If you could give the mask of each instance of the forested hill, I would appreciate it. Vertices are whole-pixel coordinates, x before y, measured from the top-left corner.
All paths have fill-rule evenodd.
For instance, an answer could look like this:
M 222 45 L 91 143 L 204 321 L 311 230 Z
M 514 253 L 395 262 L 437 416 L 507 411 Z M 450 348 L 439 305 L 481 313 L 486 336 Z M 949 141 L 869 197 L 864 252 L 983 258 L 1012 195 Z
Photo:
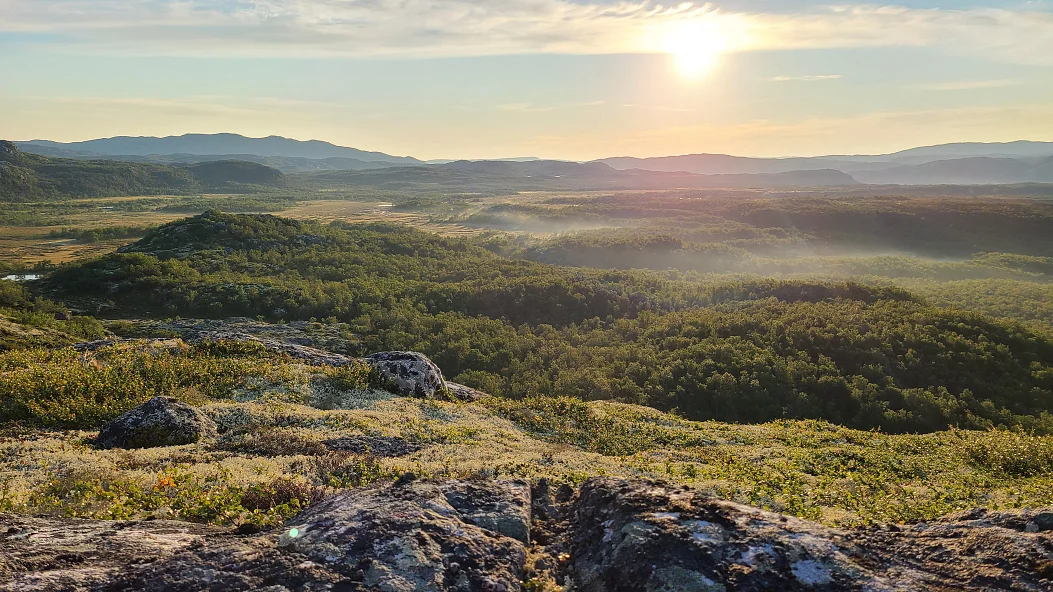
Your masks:
M 853 427 L 900 432 L 1013 425 L 1053 434 L 1053 343 L 1017 325 L 927 304 L 901 290 L 840 283 L 763 280 L 710 283 L 671 280 L 659 272 L 567 268 L 501 257 L 469 239 L 445 238 L 399 226 L 302 223 L 271 216 L 209 213 L 161 227 L 122 252 L 58 269 L 40 288 L 80 308 L 103 314 L 207 317 L 260 316 L 276 321 L 318 318 L 347 322 L 354 337 L 351 354 L 391 350 L 417 350 L 428 354 L 452 380 L 501 396 L 561 395 L 642 403 L 695 418 L 755 423 L 781 418 L 822 418 Z
M 105 197 L 166 194 L 181 195 L 205 192 L 242 192 L 283 186 L 285 182 L 284 175 L 275 169 L 255 163 L 239 161 L 206 162 L 183 166 L 98 160 L 77 160 L 46 157 L 22 152 L 12 142 L 0 141 L 0 200 L 11 201 L 89 197 Z

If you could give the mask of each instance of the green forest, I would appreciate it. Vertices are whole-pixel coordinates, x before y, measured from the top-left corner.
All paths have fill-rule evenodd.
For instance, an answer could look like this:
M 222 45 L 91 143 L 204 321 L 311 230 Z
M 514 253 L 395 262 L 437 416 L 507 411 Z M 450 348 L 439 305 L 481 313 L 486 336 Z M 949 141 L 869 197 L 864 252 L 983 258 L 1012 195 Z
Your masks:
M 346 327 L 351 355 L 402 349 L 426 352 L 449 378 L 498 396 L 517 399 L 546 395 L 639 403 L 674 412 L 687 419 L 753 423 L 781 419 L 823 419 L 850 427 L 899 433 L 1003 427 L 1053 434 L 1053 339 L 1012 319 L 1001 319 L 925 297 L 908 289 L 878 282 L 695 275 L 672 270 L 573 268 L 541 262 L 535 247 L 525 249 L 498 235 L 452 239 L 402 226 L 307 222 L 266 215 L 207 213 L 157 228 L 117 253 L 57 268 L 33 290 L 99 317 L 257 317 L 277 323 L 311 319 Z M 1048 265 L 1035 247 L 1026 255 L 982 256 L 970 265 L 1044 276 Z M 633 248 L 670 248 L 667 242 L 651 241 Z

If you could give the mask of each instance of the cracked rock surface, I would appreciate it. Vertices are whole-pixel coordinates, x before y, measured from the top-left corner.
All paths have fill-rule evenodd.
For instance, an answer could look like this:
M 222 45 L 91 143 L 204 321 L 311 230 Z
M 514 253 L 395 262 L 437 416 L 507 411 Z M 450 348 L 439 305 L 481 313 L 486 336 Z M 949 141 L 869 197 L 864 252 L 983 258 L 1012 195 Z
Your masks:
M 569 546 L 569 574 L 582 592 L 765 591 L 846 590 L 873 591 L 1015 590 L 1039 592 L 1053 587 L 1053 514 L 1030 512 L 977 512 L 917 526 L 853 530 L 840 530 L 746 506 L 710 498 L 692 490 L 617 479 L 595 479 L 585 483 L 573 505 Z
M 0 514 L 0 591 L 221 591 L 266 590 L 270 592 L 332 590 L 511 592 L 521 590 L 525 579 L 543 572 L 570 591 L 643 592 L 879 591 L 1047 591 L 1053 589 L 1053 511 L 968 512 L 919 525 L 837 529 L 713 498 L 689 489 L 643 481 L 603 478 L 587 480 L 579 490 L 515 481 L 416 481 L 409 474 L 395 483 L 344 491 L 319 503 L 275 531 L 249 535 L 194 524 L 162 521 L 116 522 L 33 518 Z
M 187 523 L 76 521 L 31 519 L 0 515 L 0 590 L 190 591 L 195 590 L 382 590 L 391 592 L 437 590 L 492 592 L 519 590 L 529 529 L 529 485 L 515 482 L 474 483 L 454 481 L 438 484 L 410 481 L 406 483 L 353 490 L 327 499 L 294 519 L 281 530 L 246 537 Z

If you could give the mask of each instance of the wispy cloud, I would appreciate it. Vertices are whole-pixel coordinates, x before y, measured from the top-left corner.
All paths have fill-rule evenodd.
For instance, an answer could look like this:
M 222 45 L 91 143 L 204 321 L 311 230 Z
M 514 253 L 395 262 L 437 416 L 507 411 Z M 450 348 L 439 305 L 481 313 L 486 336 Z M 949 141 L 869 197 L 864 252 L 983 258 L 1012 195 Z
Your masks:
M 934 46 L 1022 63 L 1053 64 L 1053 13 L 1037 9 L 1008 10 L 991 8 L 929 9 L 871 4 L 799 7 L 772 12 L 725 9 L 699 3 L 662 4 L 649 0 L 309 0 L 0 0 L 0 31 L 46 35 L 46 43 L 97 51 L 132 52 L 137 55 L 354 56 L 465 56 L 534 53 L 661 53 L 672 29 L 685 21 L 708 21 L 727 38 L 728 51 L 815 48 L 903 46 Z
M 519 102 L 497 105 L 496 109 L 501 111 L 512 112 L 531 113 L 550 112 L 559 109 L 585 109 L 599 107 L 606 105 L 606 101 L 600 100 L 575 103 L 567 103 L 555 105 L 539 105 L 527 102 Z
M 638 105 L 634 103 L 629 103 L 622 105 L 623 108 L 630 109 L 642 109 L 646 111 L 656 111 L 660 113 L 695 113 L 699 110 L 688 107 L 671 107 L 668 105 Z
M 775 82 L 789 82 L 793 81 L 812 82 L 834 80 L 842 78 L 842 75 L 815 75 L 793 76 L 780 75 L 770 79 Z
M 27 97 L 38 102 L 59 105 L 75 110 L 81 108 L 97 113 L 103 111 L 121 112 L 144 111 L 160 116 L 243 116 L 247 115 L 266 116 L 270 111 L 226 104 L 214 97 L 191 97 L 175 99 L 164 99 L 133 97 L 99 97 L 86 96 L 82 97 Z
M 526 113 L 537 112 L 549 112 L 555 110 L 555 106 L 540 106 L 529 103 L 522 102 L 520 103 L 511 103 L 499 105 L 496 108 L 501 111 Z
M 1007 87 L 1020 85 L 1022 81 L 1016 80 L 974 80 L 972 81 L 956 81 L 921 85 L 920 88 L 925 90 L 940 91 L 957 91 Z

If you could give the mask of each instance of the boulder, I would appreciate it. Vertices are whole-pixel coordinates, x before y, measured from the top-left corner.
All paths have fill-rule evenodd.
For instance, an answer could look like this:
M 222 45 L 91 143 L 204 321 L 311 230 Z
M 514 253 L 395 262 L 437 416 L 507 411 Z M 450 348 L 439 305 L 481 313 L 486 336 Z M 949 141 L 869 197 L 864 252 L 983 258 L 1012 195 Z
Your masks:
M 522 483 L 473 484 L 455 481 L 438 484 L 412 481 L 405 484 L 355 489 L 321 502 L 276 531 L 246 536 L 213 532 L 205 541 L 200 537 L 211 529 L 190 524 L 173 533 L 171 525 L 148 522 L 107 523 L 28 519 L 0 515 L 0 558 L 13 551 L 14 571 L 0 563 L 0 591 L 37 589 L 58 592 L 69 590 L 172 592 L 207 590 L 241 591 L 256 590 L 373 590 L 395 592 L 437 591 L 480 592 L 518 592 L 526 556 L 523 541 L 503 535 L 504 529 L 522 536 L 530 491 Z M 85 536 L 69 536 L 70 526 Z M 130 553 L 122 558 L 117 553 L 122 546 Z
M 364 435 L 331 439 L 322 442 L 327 448 L 334 451 L 368 455 L 383 458 L 394 458 L 406 456 L 418 451 L 423 447 L 419 444 L 412 442 L 400 437 L 386 436 L 370 436 Z
M 127 572 L 144 563 L 161 562 L 187 549 L 203 547 L 209 539 L 225 536 L 222 529 L 192 523 L 161 520 L 130 522 L 83 520 L 63 520 L 27 517 L 0 513 L 0 592 L 78 592 L 99 589 L 115 580 L 119 574 Z
M 322 501 L 270 533 L 243 534 L 195 524 L 158 521 L 115 522 L 23 517 L 0 513 L 0 592 L 132 591 L 265 590 L 276 592 L 331 590 L 510 592 L 521 590 L 523 579 L 537 577 L 582 592 L 937 591 L 961 590 L 1035 592 L 1053 590 L 1053 535 L 1050 510 L 972 511 L 917 525 L 838 529 L 706 496 L 699 491 L 651 482 L 606 478 L 588 479 L 576 494 L 570 487 L 512 481 L 422 481 L 408 474 L 394 483 L 347 490 Z M 526 541 L 534 543 L 527 566 Z M 539 589 L 536 578 L 526 589 Z
M 183 445 L 197 442 L 203 439 L 218 436 L 217 425 L 199 410 L 192 406 L 169 397 L 158 396 L 131 410 L 106 425 L 100 432 L 96 440 L 96 446 L 100 448 L 118 448 L 131 449 Z
M 568 572 L 580 592 L 767 591 L 841 591 L 996 590 L 1037 591 L 1053 589 L 1053 536 L 1035 527 L 1044 514 L 1033 512 L 978 512 L 914 526 L 842 530 L 713 498 L 692 490 L 641 481 L 602 478 L 587 481 L 573 505 L 570 523 Z
M 465 402 L 476 402 L 487 396 L 486 394 L 473 388 L 463 385 L 450 382 L 446 382 L 450 396 L 455 400 Z
M 368 356 L 363 360 L 376 370 L 391 390 L 402 395 L 423 398 L 435 398 L 447 387 L 441 371 L 430 359 L 420 353 L 414 352 L 383 352 Z

